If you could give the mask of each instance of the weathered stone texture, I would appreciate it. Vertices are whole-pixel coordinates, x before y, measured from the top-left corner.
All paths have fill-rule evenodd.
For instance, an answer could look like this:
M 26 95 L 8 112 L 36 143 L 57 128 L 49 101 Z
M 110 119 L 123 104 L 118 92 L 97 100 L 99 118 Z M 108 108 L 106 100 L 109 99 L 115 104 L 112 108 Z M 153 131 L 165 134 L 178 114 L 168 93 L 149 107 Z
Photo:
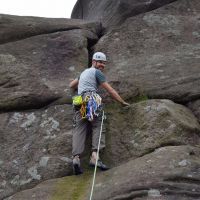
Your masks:
M 34 36 L 14 42 L 5 43 L 0 45 L 0 90 L 1 94 L 0 101 L 0 110 L 13 110 L 39 108 L 42 107 L 64 96 L 69 96 L 70 92 L 68 88 L 69 79 L 78 76 L 81 70 L 87 67 L 88 63 L 88 46 L 92 43 L 98 40 L 98 32 L 94 33 L 93 30 L 98 29 L 98 23 L 88 24 L 86 24 L 84 28 L 79 28 L 66 31 L 62 31 L 53 33 L 49 30 L 50 34 L 43 34 Z M 0 31 L 6 35 L 10 29 L 4 28 Z M 12 34 L 17 33 L 14 36 L 18 37 L 19 32 L 12 32 Z M 21 31 L 27 32 L 24 26 Z M 94 26 L 89 30 L 86 28 Z M 51 23 L 55 23 L 55 19 Z M 52 21 L 48 20 L 49 23 Z M 53 24 L 51 28 L 53 29 Z M 70 29 L 70 24 L 68 28 Z
M 99 174 L 95 187 L 93 200 L 103 200 L 101 199 L 114 200 L 136 199 L 145 200 L 149 199 L 170 200 L 174 199 L 181 200 L 194 200 L 199 198 L 200 194 L 200 189 L 199 185 L 200 177 L 199 165 L 200 167 L 199 156 L 199 148 L 188 146 L 184 146 L 174 147 L 171 146 L 160 148 L 150 154 L 144 156 L 128 162 L 105 173 Z
M 0 199 L 18 191 L 23 189 L 32 187 L 42 181 L 53 178 L 60 177 L 72 174 L 71 155 L 72 122 L 71 115 L 72 117 L 72 110 L 71 106 L 64 105 L 62 106 L 54 106 L 48 109 L 28 112 L 17 112 L 0 114 L 0 139 L 1 143 L 0 146 L 1 150 L 0 163 L 1 174 L 0 178 L 0 182 L 5 184 L 0 184 Z
M 141 13 L 144 13 L 149 11 L 160 7 L 171 2 L 176 1 L 174 0 L 139 0 L 141 1 L 135 0 L 100 0 L 102 1 L 94 0 L 78 0 L 73 10 L 71 17 L 77 19 L 83 19 L 91 21 L 98 21 L 102 22 L 103 26 L 109 29 L 113 26 L 116 26 L 122 23 L 129 17 L 137 15 Z
M 90 30 L 95 33 L 99 32 L 101 28 L 100 23 L 96 22 L 89 23 L 82 20 L 64 19 L 49 18 L 35 17 L 16 16 L 10 15 L 0 14 L 0 44 L 1 44 L 18 40 L 24 39 L 29 37 L 38 35 L 71 30 L 80 29 L 86 29 Z
M 87 147 L 85 153 L 81 158 L 85 174 L 79 177 L 74 177 L 71 164 L 72 120 L 71 93 L 68 84 L 72 78 L 78 77 L 82 70 L 90 65 L 90 58 L 93 51 L 103 51 L 108 56 L 108 63 L 105 72 L 108 81 L 131 106 L 127 108 L 123 108 L 116 104 L 102 91 L 103 96 L 106 101 L 106 149 L 100 157 L 112 168 L 107 172 L 97 174 L 97 181 L 95 185 L 94 200 L 123 200 L 127 199 L 146 200 L 194 200 L 200 198 L 200 170 L 199 146 L 200 140 L 200 102 L 200 31 L 200 0 L 163 0 L 141 1 L 79 0 L 74 9 L 72 16 L 85 20 L 65 19 L 54 19 L 0 15 L 0 172 L 0 199 L 13 200 L 38 199 L 47 200 L 60 199 L 54 194 L 64 195 L 65 200 L 79 199 L 83 200 L 85 195 L 90 193 L 89 184 L 93 172 L 87 168 L 90 151 L 90 140 L 87 141 Z M 67 176 L 61 185 L 57 184 L 58 179 L 52 179 Z
M 176 104 L 171 101 L 167 100 L 149 100 L 133 104 L 130 108 L 126 109 L 122 109 L 116 108 L 108 112 L 108 121 L 107 119 L 108 133 L 107 138 L 108 146 L 106 151 L 108 155 L 113 155 L 109 157 L 109 161 L 113 167 L 120 164 L 149 153 L 153 151 L 154 149 L 170 145 L 176 146 L 189 144 L 192 145 L 198 145 L 200 142 L 200 126 L 197 120 L 191 111 L 182 105 Z
M 103 36 L 95 47 L 95 50 L 99 50 L 107 53 L 108 57 L 107 75 L 109 80 L 112 82 L 126 82 L 122 90 L 133 85 L 137 86 L 143 93 L 151 98 L 161 98 L 170 99 L 177 102 L 187 102 L 199 99 L 200 95 L 199 84 L 200 86 L 200 69 L 199 65 L 200 61 L 200 40 L 199 33 L 200 27 L 199 18 L 200 2 L 195 0 L 190 1 L 186 0 L 175 2 L 153 11 L 133 17 L 129 18 L 120 26 Z M 131 92 L 127 98 L 131 98 Z

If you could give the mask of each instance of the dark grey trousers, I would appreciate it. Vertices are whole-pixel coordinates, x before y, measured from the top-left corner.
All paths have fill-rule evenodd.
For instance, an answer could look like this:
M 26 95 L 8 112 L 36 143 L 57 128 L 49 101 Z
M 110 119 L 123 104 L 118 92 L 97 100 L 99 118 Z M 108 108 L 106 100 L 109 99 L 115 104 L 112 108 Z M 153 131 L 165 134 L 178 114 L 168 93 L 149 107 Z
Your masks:
M 72 147 L 72 154 L 73 156 L 77 155 L 81 155 L 83 153 L 85 146 L 86 136 L 88 132 L 91 128 L 92 130 L 92 151 L 96 150 L 98 149 L 98 145 L 100 133 L 102 118 L 102 113 L 91 122 L 86 119 L 82 119 L 80 111 L 75 111 L 74 114 L 74 125 Z M 105 147 L 105 127 L 103 124 L 102 131 L 100 147 L 100 151 L 101 150 Z

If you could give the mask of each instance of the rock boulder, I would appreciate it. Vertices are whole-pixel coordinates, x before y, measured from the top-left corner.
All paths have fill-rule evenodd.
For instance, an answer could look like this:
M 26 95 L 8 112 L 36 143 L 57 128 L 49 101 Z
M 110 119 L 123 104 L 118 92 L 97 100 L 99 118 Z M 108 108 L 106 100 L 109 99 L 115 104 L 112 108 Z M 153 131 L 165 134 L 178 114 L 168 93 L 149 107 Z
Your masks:
M 0 181 L 1 182 L 0 189 L 0 199 L 24 189 L 30 188 L 43 181 L 53 178 L 61 177 L 72 174 L 71 146 L 72 130 L 72 110 L 71 106 L 64 105 L 62 106 L 54 106 L 47 109 L 23 112 L 15 112 L 0 114 L 0 150 L 1 148 L 0 165 L 1 172 Z
M 155 9 L 171 2 L 176 1 L 174 0 L 139 0 L 141 1 L 133 0 L 100 0 L 102 1 L 94 0 L 78 0 L 73 10 L 71 17 L 77 19 L 82 19 L 90 21 L 98 21 L 102 22 L 103 26 L 109 29 L 114 26 L 116 26 L 122 23 L 129 17 L 137 15 L 141 13 L 147 12 L 151 10 Z
M 191 111 L 182 105 L 176 104 L 171 101 L 167 100 L 147 100 L 134 104 L 129 108 L 120 109 L 116 107 L 111 110 L 107 113 L 107 131 L 108 129 L 106 154 L 111 155 L 108 160 L 112 166 L 120 165 L 125 162 L 131 159 L 139 157 L 152 152 L 154 149 L 170 145 L 176 146 L 189 144 L 192 145 L 198 145 L 200 142 L 200 126 L 197 120 Z
M 108 64 L 106 73 L 110 82 L 127 83 L 120 86 L 124 88 L 117 87 L 117 89 L 125 90 L 133 85 L 138 87 L 140 91 L 151 98 L 160 98 L 170 99 L 176 102 L 185 103 L 199 99 L 200 95 L 199 84 L 200 86 L 200 71 L 199 64 L 200 60 L 199 25 L 199 18 L 200 2 L 197 0 L 180 0 L 150 12 L 129 18 L 120 26 L 112 30 L 103 36 L 95 47 L 95 50 L 105 52 L 108 56 Z M 131 98 L 132 93 L 130 92 L 126 99 Z
M 5 43 L 0 45 L 0 90 L 1 94 L 0 101 L 0 110 L 16 110 L 40 108 L 64 96 L 69 96 L 70 92 L 68 88 L 69 80 L 78 76 L 81 71 L 88 66 L 88 60 L 89 56 L 88 51 L 89 46 L 98 40 L 98 32 L 93 31 L 98 29 L 98 23 L 88 24 L 78 21 L 76 27 L 74 21 L 73 23 L 63 19 L 56 24 L 55 19 L 51 21 L 50 19 L 38 22 L 38 18 L 30 20 L 30 19 L 17 18 L 24 25 L 18 26 L 21 28 L 18 32 L 14 31 L 9 34 L 8 33 L 16 19 L 13 17 L 9 17 L 10 23 L 1 29 L 1 34 L 6 36 L 9 35 L 13 37 L 9 39 L 10 42 L 14 38 L 19 41 Z M 6 21 L 3 15 L 0 19 L 3 25 Z M 20 33 L 20 30 L 22 32 L 27 34 L 25 40 Z M 31 23 L 34 27 L 33 31 L 27 24 Z M 42 25 L 46 23 L 46 27 L 47 27 L 45 31 L 40 29 L 45 29 Z M 53 26 L 59 26 L 58 30 Z M 8 40 L 3 37 L 5 42 Z M 18 37 L 22 37 L 20 41 Z M 39 31 L 34 32 L 35 29 Z M 61 26 L 64 30 L 62 31 Z
M 128 162 L 105 173 L 98 174 L 94 192 L 94 200 L 103 200 L 101 199 L 114 200 L 136 199 L 139 200 L 152 200 L 156 199 L 163 200 L 170 200 L 174 199 L 181 200 L 194 200 L 199 198 L 200 194 L 200 188 L 198 183 L 200 179 L 200 174 L 199 170 L 200 164 L 199 159 L 199 148 L 195 148 L 190 146 L 180 146 L 174 147 L 170 146 L 166 147 L 160 148 L 150 154 L 144 156 Z

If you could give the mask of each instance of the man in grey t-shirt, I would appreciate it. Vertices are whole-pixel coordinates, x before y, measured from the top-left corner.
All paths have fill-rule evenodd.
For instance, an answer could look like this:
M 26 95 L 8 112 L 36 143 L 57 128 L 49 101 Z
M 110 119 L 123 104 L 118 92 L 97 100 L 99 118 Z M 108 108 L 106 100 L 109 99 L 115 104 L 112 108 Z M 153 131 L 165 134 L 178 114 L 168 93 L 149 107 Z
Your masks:
M 107 60 L 105 54 L 101 52 L 97 52 L 93 55 L 92 62 L 92 67 L 84 70 L 81 74 L 79 78 L 74 80 L 70 82 L 70 88 L 74 89 L 78 89 L 78 95 L 82 95 L 83 99 L 86 95 L 94 94 L 92 93 L 97 93 L 98 88 L 101 87 L 105 89 L 114 99 L 120 103 L 125 106 L 130 105 L 122 99 L 115 89 L 114 90 L 106 80 L 105 76 L 103 72 Z M 73 135 L 72 153 L 73 157 L 73 163 L 75 174 L 81 174 L 82 172 L 80 165 L 80 157 L 84 149 L 86 136 L 89 124 L 92 128 L 92 153 L 90 163 L 91 166 L 95 166 L 96 159 L 98 159 L 97 166 L 99 168 L 102 170 L 106 170 L 109 168 L 99 159 L 97 158 L 97 154 L 98 142 L 100 134 L 101 122 L 101 115 L 95 117 L 93 121 L 89 121 L 81 116 L 80 110 L 76 110 L 74 118 L 75 118 L 75 127 Z

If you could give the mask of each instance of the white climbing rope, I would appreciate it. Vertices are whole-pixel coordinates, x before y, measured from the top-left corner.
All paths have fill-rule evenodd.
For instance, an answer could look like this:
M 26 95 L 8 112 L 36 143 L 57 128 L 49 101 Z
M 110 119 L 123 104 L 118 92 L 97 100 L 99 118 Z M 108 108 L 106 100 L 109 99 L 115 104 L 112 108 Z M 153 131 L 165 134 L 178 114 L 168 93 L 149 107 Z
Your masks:
M 99 152 L 101 137 L 103 124 L 104 116 L 104 112 L 103 110 L 102 117 L 101 126 L 100 130 L 100 134 L 98 144 L 97 155 L 97 159 L 96 160 L 94 172 L 92 186 L 90 195 L 90 199 L 88 200 L 92 200 L 93 193 L 94 189 L 94 185 L 96 176 L 97 164 L 99 156 Z

